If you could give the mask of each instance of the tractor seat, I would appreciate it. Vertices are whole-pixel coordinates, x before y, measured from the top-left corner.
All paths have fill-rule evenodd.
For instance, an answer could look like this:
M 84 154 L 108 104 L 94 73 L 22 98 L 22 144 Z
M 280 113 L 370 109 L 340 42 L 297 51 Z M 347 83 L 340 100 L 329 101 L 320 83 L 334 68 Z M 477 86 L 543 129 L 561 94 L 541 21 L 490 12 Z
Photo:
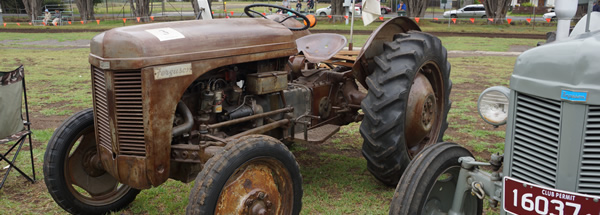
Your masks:
M 324 33 L 318 34 L 313 34 L 302 37 L 296 40 L 298 52 L 302 52 L 308 61 L 312 63 L 318 63 L 329 59 L 332 57 L 346 46 L 347 40 L 344 36 L 338 34 Z

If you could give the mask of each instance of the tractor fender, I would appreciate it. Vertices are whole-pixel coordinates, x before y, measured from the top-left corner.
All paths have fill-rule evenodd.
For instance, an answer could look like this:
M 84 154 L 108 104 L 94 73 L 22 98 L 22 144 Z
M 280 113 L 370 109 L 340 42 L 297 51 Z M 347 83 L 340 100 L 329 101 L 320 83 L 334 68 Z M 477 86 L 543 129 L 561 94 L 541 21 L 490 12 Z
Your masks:
M 383 23 L 372 33 L 360 52 L 353 66 L 353 74 L 355 77 L 361 84 L 364 88 L 368 89 L 365 79 L 373 72 L 375 64 L 373 63 L 374 57 L 383 53 L 383 43 L 393 41 L 394 35 L 401 33 L 405 33 L 411 30 L 421 31 L 420 27 L 411 19 L 406 17 L 395 17 Z

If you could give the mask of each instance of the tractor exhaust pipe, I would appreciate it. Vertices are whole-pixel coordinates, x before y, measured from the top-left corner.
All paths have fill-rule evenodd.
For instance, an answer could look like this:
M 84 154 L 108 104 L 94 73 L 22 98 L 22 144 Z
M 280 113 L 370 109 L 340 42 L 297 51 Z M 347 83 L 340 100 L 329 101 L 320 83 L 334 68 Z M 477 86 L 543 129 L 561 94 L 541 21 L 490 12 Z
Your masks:
M 177 112 L 178 112 L 183 115 L 184 123 L 173 128 L 172 131 L 172 136 L 174 137 L 182 135 L 183 133 L 188 132 L 192 129 L 193 123 L 193 117 L 191 112 L 187 106 L 181 101 L 177 104 Z
M 576 12 L 577 8 L 578 0 L 557 0 L 555 6 L 555 10 L 558 21 L 556 37 L 556 41 L 560 41 L 566 39 L 569 35 L 571 19 L 573 18 Z

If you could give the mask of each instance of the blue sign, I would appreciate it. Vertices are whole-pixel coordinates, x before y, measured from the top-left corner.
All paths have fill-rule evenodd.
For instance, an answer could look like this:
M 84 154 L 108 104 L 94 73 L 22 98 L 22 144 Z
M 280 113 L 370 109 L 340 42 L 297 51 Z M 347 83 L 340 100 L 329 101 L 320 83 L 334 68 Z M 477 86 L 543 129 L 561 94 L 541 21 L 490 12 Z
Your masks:
M 578 92 L 566 90 L 562 90 L 561 93 L 561 99 L 576 102 L 586 102 L 587 100 L 587 92 Z

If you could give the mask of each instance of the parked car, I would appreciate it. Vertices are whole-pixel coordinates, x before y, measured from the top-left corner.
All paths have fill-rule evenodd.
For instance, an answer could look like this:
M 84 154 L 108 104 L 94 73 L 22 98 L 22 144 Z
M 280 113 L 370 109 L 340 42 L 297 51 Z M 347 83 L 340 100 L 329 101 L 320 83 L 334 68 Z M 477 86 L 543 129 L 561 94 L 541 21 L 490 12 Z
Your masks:
M 544 14 L 543 17 L 545 19 L 546 19 L 550 18 L 552 22 L 553 21 L 556 21 L 557 17 L 556 16 L 556 12 L 555 14 L 554 8 L 553 8 L 549 10 L 549 12 Z
M 331 5 L 329 5 L 329 6 L 325 8 L 321 8 L 316 10 L 316 14 L 320 16 L 324 16 L 331 15 Z M 356 16 L 360 16 L 361 14 L 361 9 L 359 7 L 355 7 L 356 15 Z M 352 13 L 353 12 L 349 13 L 352 14 Z
M 472 5 L 468 5 L 464 7 L 457 10 L 453 10 L 444 12 L 443 16 L 446 18 L 450 17 L 453 18 L 481 18 L 486 18 L 486 12 L 484 7 L 483 4 L 474 4 Z
M 381 14 L 386 14 L 391 13 L 391 8 L 383 5 L 380 6 Z M 354 5 L 362 10 L 362 3 L 357 3 Z
M 550 13 L 545 13 L 543 16 L 544 19 L 546 19 L 550 18 L 552 22 L 553 21 L 556 21 L 556 13 L 554 12 L 548 12 Z

